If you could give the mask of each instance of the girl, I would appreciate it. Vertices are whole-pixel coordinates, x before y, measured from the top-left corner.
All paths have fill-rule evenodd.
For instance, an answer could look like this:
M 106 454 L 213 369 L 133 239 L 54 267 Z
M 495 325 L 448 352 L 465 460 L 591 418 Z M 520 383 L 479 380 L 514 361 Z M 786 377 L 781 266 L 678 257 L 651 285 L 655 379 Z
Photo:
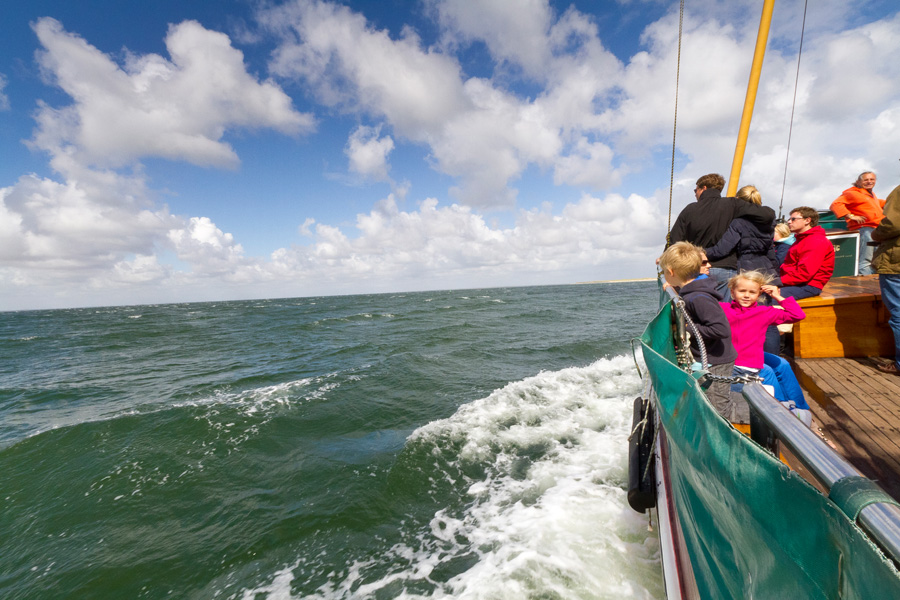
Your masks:
M 775 227 L 774 238 L 776 250 L 776 268 L 781 266 L 784 261 L 791 246 L 795 241 L 795 237 L 786 223 L 778 223 Z
M 801 388 L 789 364 L 778 355 L 765 353 L 763 349 L 767 327 L 774 324 L 793 323 L 804 319 L 805 315 L 795 299 L 782 297 L 777 287 L 768 284 L 772 277 L 757 271 L 743 271 L 728 281 L 733 300 L 729 303 L 721 303 L 732 330 L 732 341 L 737 353 L 734 374 L 758 373 L 765 384 L 773 386 L 775 398 L 787 405 L 808 427 L 811 423 L 811 416 Z M 782 307 L 758 305 L 758 300 L 763 291 Z

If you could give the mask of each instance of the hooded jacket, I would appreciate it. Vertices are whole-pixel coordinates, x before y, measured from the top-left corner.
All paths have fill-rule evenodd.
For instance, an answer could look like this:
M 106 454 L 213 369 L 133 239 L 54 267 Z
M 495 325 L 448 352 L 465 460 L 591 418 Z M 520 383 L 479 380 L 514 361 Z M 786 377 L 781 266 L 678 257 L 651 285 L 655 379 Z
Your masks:
M 795 242 L 795 236 L 792 232 L 788 237 L 775 241 L 776 261 L 775 266 L 778 270 L 785 260 L 790 248 Z
M 767 327 L 774 324 L 793 323 L 805 318 L 805 314 L 799 306 L 794 298 L 786 297 L 780 304 L 784 311 L 772 306 L 757 305 L 748 307 L 743 307 L 736 301 L 721 304 L 731 328 L 732 339 L 737 355 L 735 365 L 758 370 L 764 366 L 764 344 Z
M 888 195 L 884 208 L 884 217 L 877 228 L 872 232 L 872 239 L 880 244 L 876 249 L 872 261 L 872 266 L 876 273 L 881 274 L 896 275 L 900 274 L 900 185 Z
M 819 226 L 815 226 L 803 233 L 795 233 L 795 241 L 780 269 L 782 286 L 799 286 L 810 285 L 819 289 L 823 288 L 830 278 L 834 270 L 835 253 L 833 245 L 827 238 L 824 230 Z
M 694 280 L 682 286 L 679 292 L 685 303 L 688 314 L 696 326 L 706 348 L 709 365 L 717 365 L 733 363 L 737 355 L 731 340 L 731 329 L 720 303 L 723 298 L 715 289 L 715 280 L 708 278 Z M 695 359 L 699 361 L 701 357 L 699 346 L 689 325 L 687 330 L 691 331 L 691 349 Z
M 681 241 L 686 241 L 703 248 L 715 246 L 736 217 L 742 217 L 753 223 L 764 227 L 773 223 L 775 219 L 774 210 L 768 207 L 756 205 L 737 198 L 721 196 L 721 190 L 707 187 L 702 193 L 697 201 L 686 206 L 678 216 L 670 232 L 668 245 Z M 718 260 L 711 260 L 711 267 L 733 269 L 737 268 L 736 252 L 732 252 Z
M 708 258 L 712 261 L 723 258 L 736 251 L 736 264 L 737 270 L 758 270 L 771 275 L 776 275 L 776 251 L 774 243 L 774 223 L 770 222 L 766 225 L 756 224 L 744 218 L 736 218 L 731 223 L 729 227 L 717 243 L 713 246 L 705 249 Z

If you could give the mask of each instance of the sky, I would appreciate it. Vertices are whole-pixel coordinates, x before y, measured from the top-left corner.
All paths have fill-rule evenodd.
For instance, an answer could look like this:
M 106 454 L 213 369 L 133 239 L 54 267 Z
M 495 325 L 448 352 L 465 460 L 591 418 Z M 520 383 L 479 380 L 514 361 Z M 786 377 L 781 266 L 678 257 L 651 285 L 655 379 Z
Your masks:
M 669 224 L 690 201 L 695 180 L 710 171 L 729 176 L 762 5 L 758 0 L 686 0 L 679 68 L 679 3 L 659 0 L 400 0 L 360 1 L 155 0 L 33 0 L 5 5 L 0 28 L 0 310 L 14 310 L 556 284 L 654 276 Z M 876 196 L 885 197 L 900 181 L 900 10 L 894 1 L 817 0 L 808 7 L 798 70 L 804 3 L 798 0 L 778 1 L 739 185 L 756 184 L 766 204 L 781 214 L 800 204 L 824 209 L 866 169 L 877 172 Z

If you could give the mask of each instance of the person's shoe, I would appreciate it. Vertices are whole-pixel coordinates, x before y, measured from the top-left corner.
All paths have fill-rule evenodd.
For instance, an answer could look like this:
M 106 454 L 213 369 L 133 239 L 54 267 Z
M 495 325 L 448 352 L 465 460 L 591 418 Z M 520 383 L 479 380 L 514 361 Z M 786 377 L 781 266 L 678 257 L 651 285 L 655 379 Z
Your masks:
M 896 375 L 900 375 L 900 371 L 894 361 L 889 363 L 880 363 L 875 366 L 880 371 L 884 373 Z

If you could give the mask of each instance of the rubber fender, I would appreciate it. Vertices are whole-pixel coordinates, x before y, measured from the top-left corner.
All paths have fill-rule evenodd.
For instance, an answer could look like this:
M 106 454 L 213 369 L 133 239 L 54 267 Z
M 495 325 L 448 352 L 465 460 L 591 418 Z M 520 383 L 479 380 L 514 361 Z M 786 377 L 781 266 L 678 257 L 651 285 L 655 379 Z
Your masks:
M 628 504 L 636 511 L 643 513 L 647 510 L 656 506 L 655 463 L 652 451 L 654 442 L 654 423 L 655 417 L 653 405 L 640 397 L 634 399 L 632 433 L 629 443 L 629 477 L 627 493 Z

